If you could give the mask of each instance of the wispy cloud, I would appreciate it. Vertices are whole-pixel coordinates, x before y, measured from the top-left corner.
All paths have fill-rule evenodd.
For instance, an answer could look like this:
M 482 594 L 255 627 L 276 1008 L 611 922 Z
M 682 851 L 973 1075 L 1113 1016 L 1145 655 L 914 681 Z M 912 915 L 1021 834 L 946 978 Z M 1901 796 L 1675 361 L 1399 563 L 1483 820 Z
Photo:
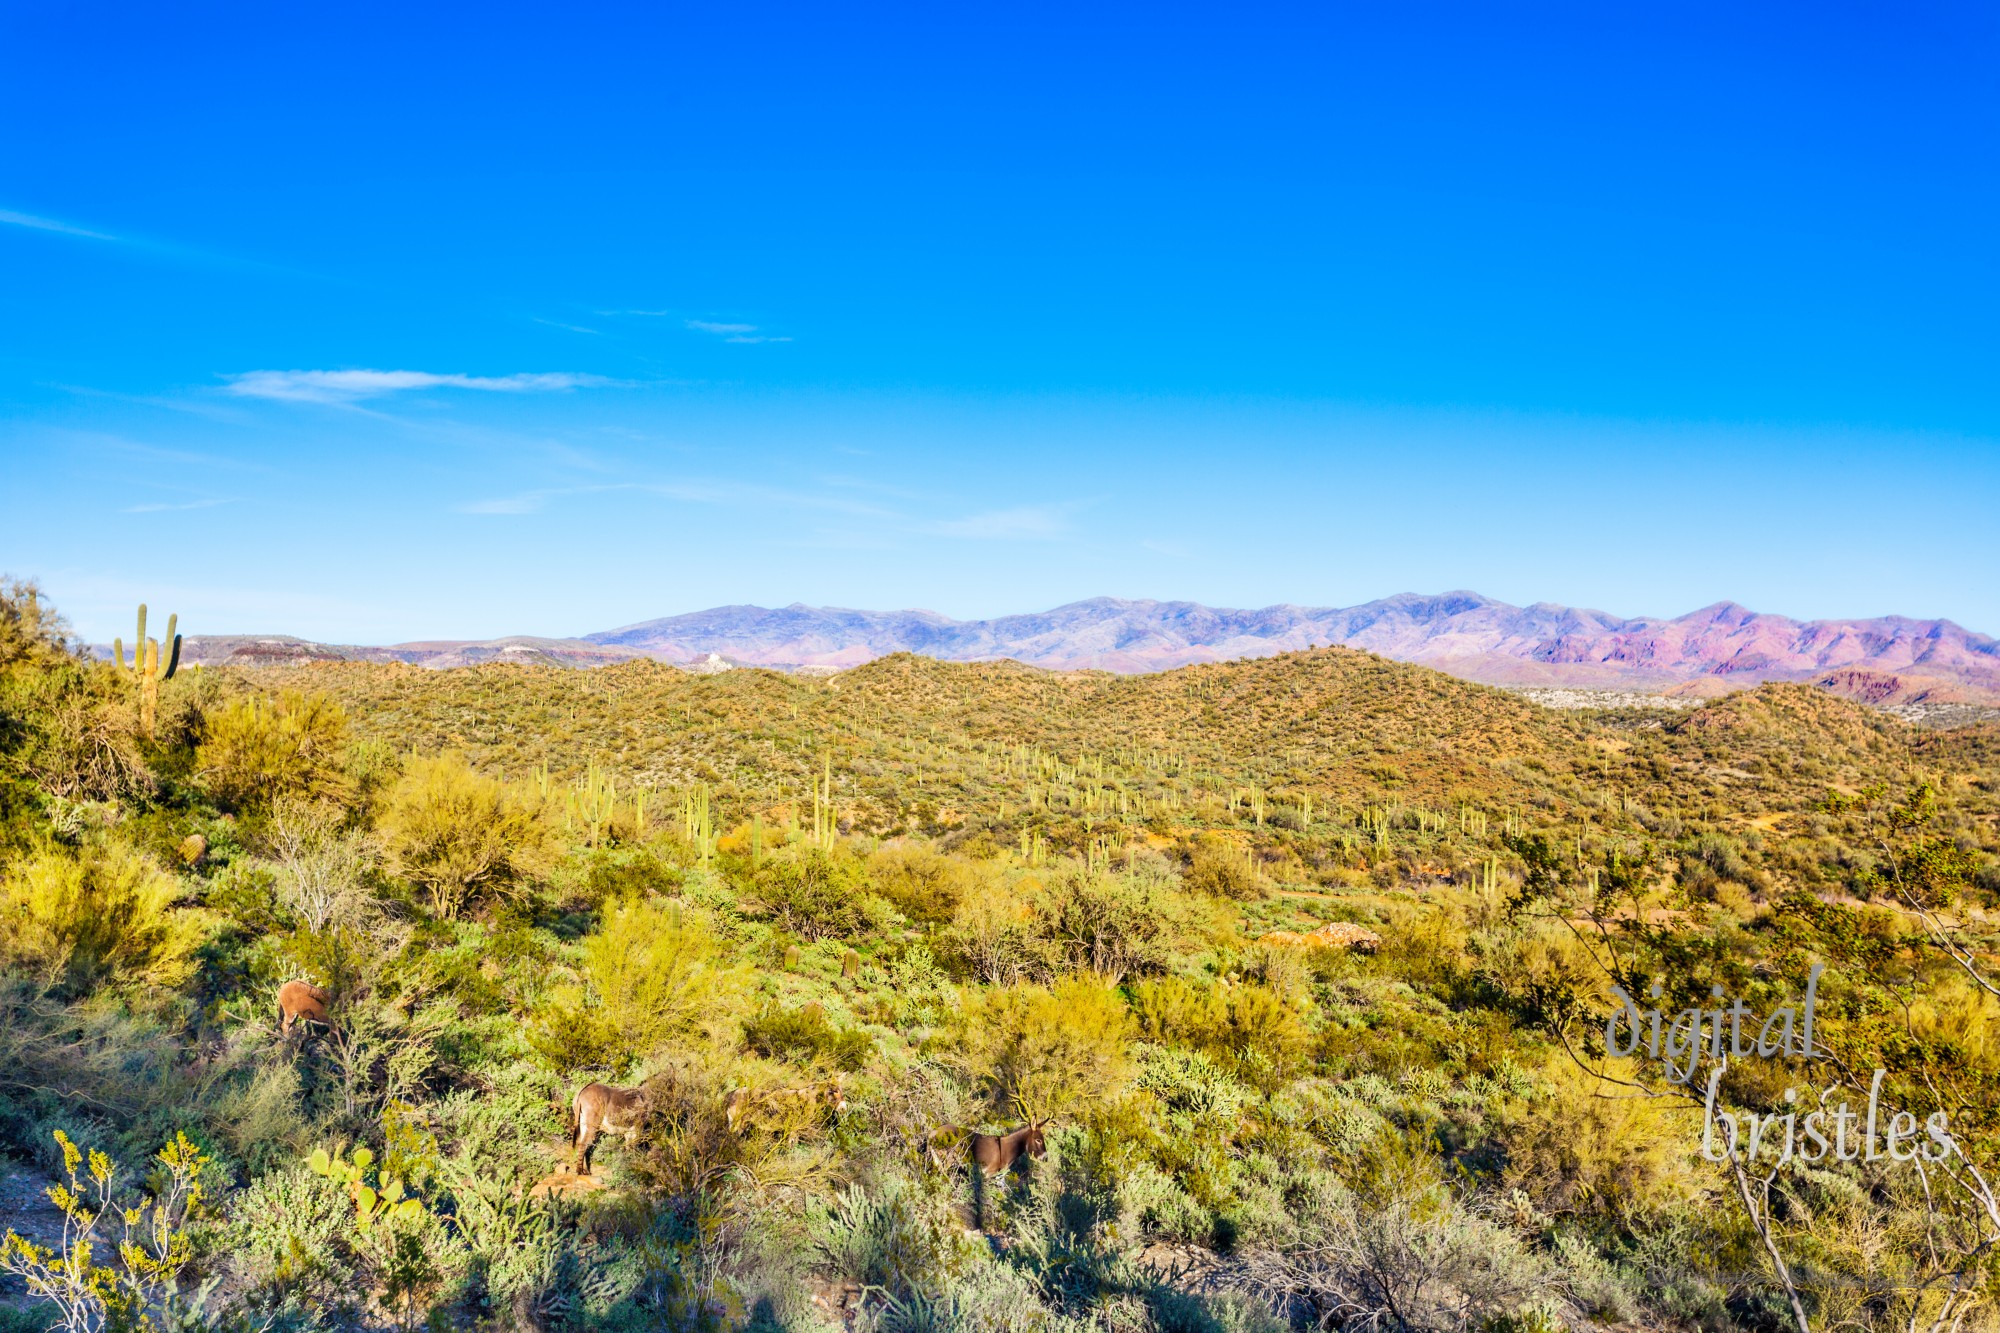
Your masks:
M 530 493 L 525 495 L 468 502 L 454 507 L 456 512 L 475 515 L 520 515 L 538 512 L 544 505 L 546 497 L 544 493 Z
M 763 334 L 759 332 L 759 326 L 743 323 L 728 323 L 690 319 L 683 322 L 688 329 L 722 336 L 725 342 L 737 344 L 753 344 L 793 341 L 789 336 Z
M 617 383 L 601 376 L 569 373 L 527 374 L 487 377 L 402 370 L 263 370 L 227 376 L 226 391 L 236 396 L 293 402 L 343 404 L 409 390 L 447 388 L 508 393 L 557 392 Z
M 932 535 L 984 540 L 1050 540 L 1060 537 L 1068 530 L 1067 513 L 1069 506 L 1023 506 L 971 515 L 961 519 L 936 521 L 924 524 L 920 530 Z
M 602 336 L 600 330 L 541 317 L 531 317 L 534 322 L 547 326 L 574 333 Z
M 22 213 L 10 210 L 0 209 L 0 224 L 10 225 L 114 243 L 122 243 L 124 238 L 92 230 L 57 220 Z
M 570 496 L 615 493 L 650 495 L 685 504 L 782 508 L 830 512 L 894 524 L 900 523 L 900 516 L 880 506 L 816 492 L 804 492 L 726 481 L 691 479 L 672 482 L 626 482 L 539 488 L 509 496 L 463 502 L 453 506 L 454 513 L 509 516 L 538 513 L 553 499 Z
M 172 262 L 241 269 L 326 281 L 325 275 L 252 258 L 207 251 L 197 247 L 134 236 L 113 234 L 53 218 L 0 208 L 0 224 L 117 245 L 136 253 Z
M 225 498 L 212 498 L 186 502 L 152 502 L 126 506 L 121 512 L 132 514 L 137 514 L 207 509 L 231 502 Z

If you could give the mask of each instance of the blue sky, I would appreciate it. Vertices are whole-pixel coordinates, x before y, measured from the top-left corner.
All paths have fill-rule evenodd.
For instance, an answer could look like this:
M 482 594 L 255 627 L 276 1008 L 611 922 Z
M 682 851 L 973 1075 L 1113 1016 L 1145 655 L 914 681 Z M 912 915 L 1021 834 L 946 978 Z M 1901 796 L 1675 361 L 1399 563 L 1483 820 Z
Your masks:
M 22 0 L 0 14 L 0 570 L 38 577 L 87 634 L 121 633 L 142 597 L 198 631 L 281 630 L 344 641 L 581 632 L 737 600 L 1001 614 L 1098 594 L 1328 605 L 1447 588 L 1667 615 L 1726 598 L 1799 616 L 1942 615 L 2000 633 L 2000 22 L 1991 6 L 816 6 L 84 6 Z

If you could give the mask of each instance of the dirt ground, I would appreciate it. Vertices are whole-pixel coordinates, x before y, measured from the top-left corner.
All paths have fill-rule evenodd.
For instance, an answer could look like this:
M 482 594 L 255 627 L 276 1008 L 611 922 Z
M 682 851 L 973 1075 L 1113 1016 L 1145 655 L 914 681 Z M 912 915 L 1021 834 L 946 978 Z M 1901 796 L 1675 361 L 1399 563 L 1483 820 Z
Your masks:
M 52 1181 L 37 1170 L 0 1159 L 0 1236 L 11 1230 L 43 1247 L 58 1247 L 62 1239 L 62 1214 L 47 1198 L 46 1191 Z M 0 1307 L 20 1307 L 30 1303 L 19 1279 L 0 1273 Z

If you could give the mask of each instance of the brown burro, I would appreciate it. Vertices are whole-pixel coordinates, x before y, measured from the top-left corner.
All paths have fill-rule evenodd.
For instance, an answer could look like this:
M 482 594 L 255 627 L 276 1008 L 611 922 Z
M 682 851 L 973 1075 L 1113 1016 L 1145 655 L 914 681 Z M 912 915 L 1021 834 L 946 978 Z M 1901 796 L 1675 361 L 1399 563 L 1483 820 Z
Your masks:
M 293 980 L 285 983 L 278 990 L 277 998 L 281 1021 L 281 1036 L 289 1037 L 295 1023 L 301 1020 L 329 1025 L 328 1006 L 332 998 L 330 991 L 302 980 Z
M 942 1170 L 944 1163 L 937 1150 L 964 1137 L 971 1161 L 983 1173 L 990 1174 L 1008 1170 L 1023 1157 L 1041 1158 L 1045 1155 L 1046 1145 L 1041 1121 L 1031 1123 L 998 1135 L 967 1132 L 959 1126 L 948 1126 L 931 1137 L 931 1153 Z
M 1045 1155 L 1046 1145 L 1042 1127 L 1037 1121 L 999 1135 L 976 1134 L 970 1135 L 970 1151 L 973 1162 L 986 1172 L 993 1173 L 1010 1169 L 1023 1155 L 1039 1159 Z
M 802 1086 L 756 1090 L 741 1086 L 730 1092 L 725 1101 L 726 1122 L 730 1131 L 741 1133 L 756 1125 L 772 1128 L 797 1128 L 802 1122 L 826 1116 L 837 1119 L 847 1108 L 842 1075 L 837 1074 L 827 1081 Z
M 593 1082 L 580 1089 L 575 1096 L 571 1110 L 571 1127 L 575 1153 L 575 1173 L 583 1177 L 589 1175 L 589 1159 L 597 1138 L 603 1134 L 619 1135 L 629 1143 L 634 1141 L 644 1119 L 644 1088 L 624 1089 Z

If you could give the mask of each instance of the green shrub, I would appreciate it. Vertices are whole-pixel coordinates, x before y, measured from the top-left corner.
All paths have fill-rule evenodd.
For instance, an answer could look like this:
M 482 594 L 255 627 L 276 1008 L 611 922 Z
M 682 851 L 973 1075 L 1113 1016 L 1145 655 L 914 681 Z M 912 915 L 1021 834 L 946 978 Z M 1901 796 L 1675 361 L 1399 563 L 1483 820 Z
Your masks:
M 1311 1037 L 1298 1015 L 1269 988 L 1251 983 L 1225 987 L 1198 983 L 1181 977 L 1167 977 L 1133 986 L 1132 1001 L 1140 1032 L 1149 1039 L 1186 1046 L 1226 1060 L 1241 1070 L 1256 1069 L 1258 1084 L 1272 1091 L 1295 1075 L 1311 1045 Z
M 867 899 L 871 887 L 861 866 L 845 854 L 811 848 L 770 858 L 753 875 L 749 893 L 785 930 L 808 940 L 850 937 L 872 924 Z
M 53 1305 L 39 1303 L 25 1306 L 0 1306 L 0 1333 L 47 1333 L 52 1329 L 61 1327 L 58 1311 Z
M 532 1010 L 525 1032 L 529 1046 L 550 1068 L 565 1076 L 592 1069 L 619 1069 L 627 1065 L 630 1049 L 620 1032 L 612 1025 L 601 1008 L 584 1004 L 570 994 L 557 994 Z
M 1190 855 L 1189 865 L 1183 876 L 1183 884 L 1190 891 L 1218 898 L 1245 901 L 1263 898 L 1270 893 L 1270 882 L 1257 868 L 1247 850 L 1226 839 L 1205 835 L 1198 840 Z
M 256 1178 L 232 1203 L 222 1237 L 233 1277 L 254 1310 L 277 1310 L 291 1300 L 323 1313 L 356 1306 L 366 1294 L 355 1289 L 361 1261 L 352 1244 L 353 1204 L 342 1185 L 297 1163 Z
M 1556 1273 L 1514 1233 L 1487 1220 L 1451 1192 L 1435 1163 L 1410 1154 L 1392 1153 L 1389 1160 L 1375 1165 L 1367 1190 L 1345 1198 L 1337 1188 L 1314 1199 L 1301 1218 L 1294 1244 L 1254 1248 L 1243 1256 L 1240 1267 L 1242 1284 L 1267 1299 L 1300 1301 L 1308 1310 L 1340 1310 L 1353 1323 L 1387 1327 L 1466 1330 L 1497 1325 L 1518 1329 L 1554 1327 L 1544 1317 L 1557 1298 Z
M 933 954 L 920 942 L 902 950 L 890 962 L 888 967 L 895 1018 L 904 1025 L 931 1026 L 943 1021 L 958 1005 L 958 996 Z
M 273 699 L 258 694 L 244 697 L 205 717 L 196 761 L 202 783 L 224 807 L 239 809 L 260 807 L 279 796 L 342 797 L 349 793 L 349 781 L 341 760 L 348 730 L 346 712 L 326 694 L 286 690 Z
M 970 997 L 959 1015 L 956 1057 L 982 1082 L 994 1107 L 1043 1122 L 1068 1110 L 1115 1095 L 1130 1075 L 1131 1017 L 1117 991 L 1088 981 L 1072 978 L 1051 991 L 1034 986 L 997 988 Z
M 841 1070 L 856 1071 L 863 1067 L 873 1051 L 873 1043 L 864 1031 L 835 1028 L 816 1006 L 790 1012 L 771 1006 L 744 1024 L 745 1041 L 751 1049 L 764 1056 L 802 1063 L 819 1062 Z
M 388 796 L 378 829 L 394 872 L 423 891 L 434 916 L 452 920 L 474 901 L 518 896 L 525 883 L 552 865 L 551 831 L 541 815 L 539 800 L 531 792 L 476 773 L 458 756 L 412 760 Z
M 69 849 L 49 845 L 12 868 L 0 882 L 0 960 L 27 968 L 46 983 L 79 993 L 113 977 L 170 986 L 184 980 L 193 967 L 193 953 L 207 930 L 203 913 L 175 906 L 184 891 L 177 880 L 122 843 L 112 842 Z
M 1167 894 L 1150 882 L 1071 869 L 1057 875 L 1047 888 L 1036 919 L 1038 927 L 1069 969 L 1091 972 L 1111 985 L 1128 977 L 1162 971 L 1173 950 L 1173 903 Z
M 585 941 L 586 973 L 603 1021 L 632 1049 L 645 1054 L 677 1039 L 723 1040 L 734 1035 L 733 1028 L 748 981 L 747 969 L 736 963 L 701 913 L 653 900 L 627 904 L 608 911 L 600 931 Z
M 898 1176 L 868 1186 L 852 1186 L 838 1195 L 817 1219 L 815 1245 L 824 1265 L 834 1275 L 900 1298 L 931 1293 L 953 1256 L 952 1228 L 945 1199 L 924 1194 L 914 1183 Z
M 214 1100 L 207 1118 L 235 1156 L 254 1173 L 265 1171 L 280 1163 L 295 1160 L 305 1148 L 309 1129 L 300 1107 L 302 1083 L 298 1068 L 290 1064 L 271 1064 L 255 1068 L 247 1083 L 238 1085 Z
M 881 850 L 868 860 L 868 872 L 878 893 L 912 921 L 933 926 L 951 921 L 968 894 L 992 890 L 974 864 L 924 847 L 899 847 Z
M 598 851 L 590 856 L 584 878 L 585 898 L 592 906 L 636 898 L 670 894 L 680 887 L 685 873 L 648 848 L 634 850 Z

